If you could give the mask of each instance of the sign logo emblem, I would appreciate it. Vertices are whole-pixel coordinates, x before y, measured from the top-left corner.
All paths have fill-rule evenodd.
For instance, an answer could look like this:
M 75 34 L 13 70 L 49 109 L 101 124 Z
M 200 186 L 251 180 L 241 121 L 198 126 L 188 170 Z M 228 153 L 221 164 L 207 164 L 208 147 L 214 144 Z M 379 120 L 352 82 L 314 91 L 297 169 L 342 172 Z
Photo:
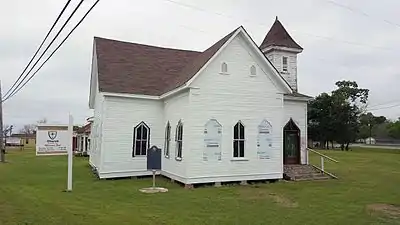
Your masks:
M 54 140 L 57 136 L 57 131 L 48 131 L 48 137 L 52 140 Z

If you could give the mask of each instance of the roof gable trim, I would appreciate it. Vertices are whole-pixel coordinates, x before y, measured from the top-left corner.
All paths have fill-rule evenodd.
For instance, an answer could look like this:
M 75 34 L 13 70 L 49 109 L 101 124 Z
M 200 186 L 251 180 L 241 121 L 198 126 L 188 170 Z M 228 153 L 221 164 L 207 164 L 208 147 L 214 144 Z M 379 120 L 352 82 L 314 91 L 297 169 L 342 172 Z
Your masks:
M 284 88 L 287 93 L 292 93 L 293 91 L 287 82 L 282 77 L 277 70 L 261 51 L 250 37 L 243 27 L 242 26 L 237 29 L 237 30 L 226 42 L 208 61 L 207 63 L 203 65 L 203 67 L 183 86 L 188 88 L 191 84 L 214 59 L 230 44 L 235 37 L 241 33 L 242 35 L 243 33 L 244 38 L 253 49 L 260 58 L 262 58 L 271 70 L 273 74 L 278 80 Z

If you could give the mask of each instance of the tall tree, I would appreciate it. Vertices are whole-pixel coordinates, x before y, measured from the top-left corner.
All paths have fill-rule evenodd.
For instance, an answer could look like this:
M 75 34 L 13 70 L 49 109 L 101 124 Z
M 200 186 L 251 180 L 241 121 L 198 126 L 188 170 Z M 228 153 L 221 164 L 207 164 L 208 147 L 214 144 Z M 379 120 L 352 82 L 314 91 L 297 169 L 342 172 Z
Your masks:
M 391 137 L 396 139 L 400 139 L 400 118 L 398 118 L 398 120 L 389 124 L 388 127 L 388 132 L 390 136 Z
M 25 124 L 21 130 L 20 128 L 20 133 L 28 135 L 30 134 L 34 134 L 35 132 L 36 126 L 32 124 L 26 124 L 26 126 Z
M 360 115 L 360 128 L 357 137 L 359 139 L 365 139 L 371 136 L 373 137 L 386 138 L 388 137 L 388 133 L 387 128 L 389 122 L 386 117 L 382 116 L 375 116 L 370 112 L 368 112 L 368 113 Z
M 348 150 L 349 143 L 355 140 L 360 127 L 360 123 L 359 119 L 366 106 L 368 99 L 369 94 L 369 90 L 365 89 L 359 88 L 357 83 L 354 81 L 338 81 L 336 83 L 337 89 L 332 92 L 332 94 L 334 105 L 333 104 L 335 118 L 334 123 L 335 131 L 335 138 L 337 142 L 341 145 L 342 151 L 344 148 Z
M 308 122 L 309 126 L 308 129 L 308 133 L 311 139 L 316 140 L 320 142 L 323 148 L 329 148 L 327 142 L 333 140 L 332 117 L 332 97 L 326 93 L 322 93 L 309 103 L 308 110 Z
M 353 81 L 338 81 L 336 83 L 337 89 L 333 91 L 330 95 L 326 93 L 322 93 L 309 103 L 308 114 L 309 127 L 311 138 L 318 140 L 325 146 L 328 141 L 335 141 L 341 144 L 341 148 L 347 150 L 350 142 L 356 139 L 360 126 L 360 116 L 364 110 L 368 99 L 369 90 L 365 89 L 359 88 L 357 83 Z

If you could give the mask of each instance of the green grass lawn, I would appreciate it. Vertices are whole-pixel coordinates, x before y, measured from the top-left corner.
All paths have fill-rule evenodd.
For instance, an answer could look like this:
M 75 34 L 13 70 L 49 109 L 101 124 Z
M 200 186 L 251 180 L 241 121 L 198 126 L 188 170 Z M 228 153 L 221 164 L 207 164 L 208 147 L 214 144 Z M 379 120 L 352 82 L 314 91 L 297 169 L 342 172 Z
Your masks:
M 380 213 L 372 213 L 367 209 L 367 205 L 383 203 L 400 205 L 400 150 L 356 149 L 348 152 L 336 151 L 322 151 L 326 154 L 339 160 L 340 164 L 326 163 L 326 168 L 338 175 L 340 179 L 310 182 L 290 182 L 280 181 L 275 183 L 245 186 L 233 186 L 217 188 L 209 187 L 186 190 L 179 185 L 170 183 L 167 179 L 158 179 L 158 185 L 169 188 L 169 193 L 151 194 L 140 193 L 138 189 L 151 185 L 151 179 L 98 180 L 91 172 L 86 158 L 74 158 L 74 189 L 72 193 L 63 192 L 66 186 L 67 158 L 63 156 L 46 156 L 36 157 L 33 151 L 14 151 L 7 154 L 8 163 L 0 165 L 0 224 L 36 224 L 40 225 L 55 224 L 109 224 L 113 225 L 128 224 L 142 225 L 183 224 L 193 225 L 198 224 L 297 224 L 301 225 L 308 224 L 328 225 L 333 224 L 347 225 L 364 224 L 400 224 L 400 216 L 386 216 Z M 312 157 L 312 161 L 318 162 L 319 158 Z

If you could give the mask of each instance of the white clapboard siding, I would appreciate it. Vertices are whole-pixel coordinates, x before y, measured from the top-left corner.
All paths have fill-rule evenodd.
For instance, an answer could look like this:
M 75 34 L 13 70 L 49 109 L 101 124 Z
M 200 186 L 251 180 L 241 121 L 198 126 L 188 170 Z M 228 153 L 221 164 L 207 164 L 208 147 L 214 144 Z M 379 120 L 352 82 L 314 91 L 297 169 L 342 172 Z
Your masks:
M 168 158 L 164 156 L 165 150 L 163 144 L 163 155 L 162 166 L 163 174 L 181 182 L 185 182 L 186 176 L 186 168 L 189 157 L 190 149 L 189 150 L 190 142 L 189 136 L 190 130 L 190 121 L 187 115 L 187 111 L 189 102 L 189 95 L 187 91 L 183 93 L 164 100 L 164 120 L 163 127 L 160 128 L 165 132 L 165 128 L 168 121 L 169 121 L 171 128 L 171 136 L 169 157 Z M 176 160 L 176 144 L 175 140 L 176 128 L 179 120 L 183 121 L 183 141 L 182 160 Z
M 91 140 L 89 160 L 91 165 L 99 170 L 101 165 L 101 150 L 102 140 L 101 142 L 102 132 L 101 133 L 102 126 L 103 106 L 104 98 L 102 95 L 97 92 L 95 97 L 94 110 L 94 115 L 91 133 Z
M 103 135 L 102 140 L 102 164 L 100 177 L 128 176 L 145 175 L 147 170 L 147 160 L 146 156 L 140 156 L 132 157 L 134 127 L 141 122 L 145 122 L 150 129 L 150 147 L 154 145 L 161 147 L 163 143 L 163 107 L 162 102 L 155 100 L 149 100 L 114 97 L 105 96 L 105 111 L 102 131 Z
M 207 67 L 191 85 L 197 89 L 192 89 L 190 97 L 190 117 L 192 121 L 190 147 L 191 156 L 187 165 L 187 175 L 190 183 L 196 183 L 232 180 L 269 179 L 282 178 L 282 123 L 284 111 L 283 106 L 283 92 L 272 81 L 270 71 L 263 67 L 262 59 L 255 57 L 252 51 L 243 40 L 241 36 L 237 36 Z M 204 126 L 209 119 L 216 119 L 222 126 L 222 161 L 203 161 L 204 140 Z M 270 153 L 270 159 L 258 159 L 257 152 L 257 127 L 265 118 L 273 125 L 273 148 Z M 245 126 L 245 161 L 234 161 L 233 154 L 233 127 L 240 119 Z M 221 74 L 221 65 L 224 61 L 228 66 L 228 74 Z M 257 76 L 250 76 L 250 69 L 252 65 L 256 66 Z
M 301 163 L 303 164 L 307 164 L 306 160 L 307 134 L 307 103 L 303 101 L 284 100 L 284 105 L 285 115 L 282 127 L 286 125 L 287 122 L 292 118 L 293 120 L 299 128 L 300 130 L 300 134 L 301 156 Z
M 97 60 L 96 51 L 93 47 L 93 58 L 91 76 L 91 85 L 90 90 L 91 94 L 90 97 L 92 98 L 94 111 L 93 118 L 93 122 L 91 132 L 91 141 L 90 148 L 89 161 L 90 165 L 100 171 L 101 163 L 101 147 L 102 143 L 101 138 L 102 134 L 103 108 L 104 97 L 99 93 L 98 88 L 98 75 Z
M 272 51 L 267 54 L 268 59 L 273 59 L 271 60 L 270 60 L 277 70 L 280 72 L 282 76 L 294 90 L 297 90 L 297 54 L 295 53 L 283 51 Z M 287 72 L 283 72 L 282 65 L 284 56 L 289 58 L 288 59 L 288 70 Z

